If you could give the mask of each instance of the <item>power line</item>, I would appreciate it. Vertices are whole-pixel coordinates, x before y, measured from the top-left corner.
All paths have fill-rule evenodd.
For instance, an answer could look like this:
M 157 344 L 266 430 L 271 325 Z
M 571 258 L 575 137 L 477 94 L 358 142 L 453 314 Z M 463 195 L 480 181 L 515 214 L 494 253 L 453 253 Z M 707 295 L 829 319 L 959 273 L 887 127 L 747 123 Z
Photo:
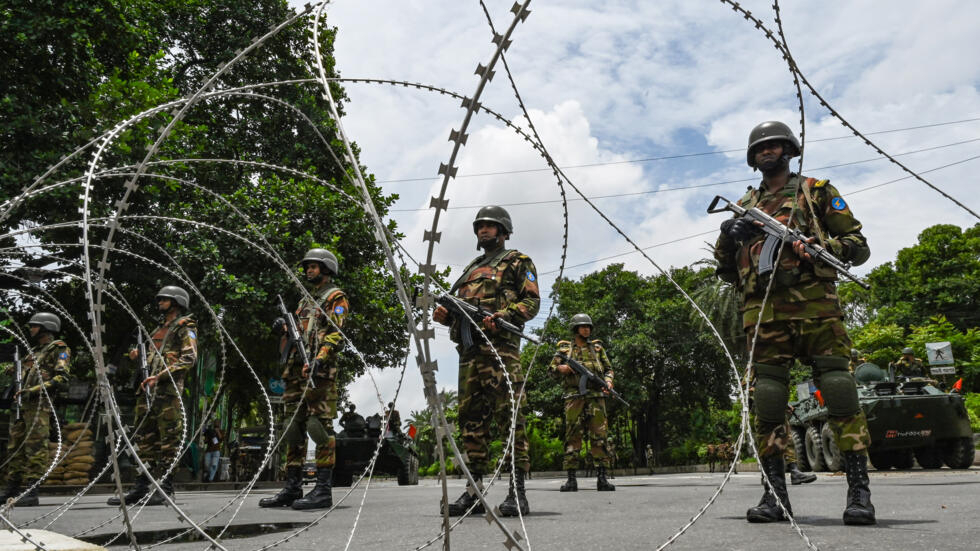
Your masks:
M 668 160 L 744 152 L 745 148 L 680 154 L 655 157 L 651 157 L 628 160 L 602 162 L 562 166 L 561 169 L 570 169 L 627 164 L 632 164 Z M 865 135 L 876 135 L 900 132 L 919 129 L 930 128 L 980 121 L 980 117 L 915 126 L 865 133 Z M 503 171 L 456 175 L 457 179 L 540 172 L 552 172 L 551 167 L 544 168 L 522 169 Z M 378 180 L 375 183 L 399 183 L 431 181 L 439 176 L 400 179 Z M 840 136 L 807 140 L 811 143 L 856 138 L 854 135 Z
M 732 184 L 758 181 L 758 177 L 749 178 L 673 188 L 614 194 L 588 196 L 589 199 L 601 199 L 648 195 L 668 192 L 681 191 Z M 972 139 L 895 154 L 893 157 L 905 156 L 980 141 L 980 137 Z M 843 167 L 885 160 L 885 157 L 878 157 L 812 168 L 807 170 L 816 171 Z M 562 199 L 550 199 L 546 200 L 506 203 L 498 205 L 504 207 L 524 206 L 561 203 Z M 486 205 L 468 205 L 466 206 L 449 206 L 446 210 L 479 209 Z M 389 209 L 389 212 L 426 212 L 430 208 L 418 208 L 416 209 Z M 581 197 L 568 198 L 566 202 L 583 201 Z

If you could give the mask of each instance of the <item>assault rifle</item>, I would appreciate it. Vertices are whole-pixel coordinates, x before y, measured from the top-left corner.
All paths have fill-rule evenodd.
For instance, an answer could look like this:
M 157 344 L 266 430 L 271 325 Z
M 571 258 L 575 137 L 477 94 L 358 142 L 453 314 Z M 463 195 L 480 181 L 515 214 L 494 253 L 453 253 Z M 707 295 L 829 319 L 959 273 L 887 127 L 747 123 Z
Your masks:
M 583 365 L 562 352 L 557 352 L 556 356 L 560 359 L 562 363 L 572 368 L 579 377 L 579 394 L 584 396 L 587 392 L 587 388 L 590 383 L 594 386 L 606 392 L 611 396 L 622 403 L 629 408 L 629 403 L 624 400 L 621 395 L 607 384 L 605 380 Z
M 464 350 L 468 350 L 475 345 L 472 332 L 474 328 L 469 320 L 481 325 L 484 318 L 494 314 L 483 308 L 455 298 L 447 294 L 436 296 L 436 303 L 447 309 L 457 322 L 461 340 Z M 540 344 L 540 340 L 523 332 L 522 328 L 508 321 L 496 317 L 494 321 L 498 328 L 527 340 L 535 344 Z
M 311 364 L 304 344 L 302 336 L 292 312 L 287 309 L 281 295 L 277 295 L 279 310 L 283 317 L 287 341 L 283 348 L 280 360 L 281 364 L 285 365 L 289 358 L 291 351 L 295 348 L 300 356 L 304 367 L 309 366 L 310 368 L 309 380 L 312 388 L 316 388 L 314 381 L 316 366 L 315 364 Z
M 140 379 L 139 383 L 143 389 L 148 409 L 151 404 L 151 389 L 147 386 L 143 386 L 142 382 L 146 380 L 150 375 L 148 366 L 147 355 L 147 349 L 145 341 L 144 342 L 142 332 L 138 327 L 137 332 L 137 343 L 136 347 L 138 356 L 139 366 L 139 373 Z
M 14 366 L 15 370 L 14 375 L 14 390 L 16 397 L 14 403 L 15 415 L 15 419 L 20 419 L 21 415 L 22 397 L 18 394 L 22 389 L 22 381 L 23 375 L 22 364 L 19 353 L 19 347 L 15 346 L 14 353 Z
M 758 273 L 764 275 L 774 270 L 775 259 L 781 244 L 791 244 L 797 241 L 801 242 L 806 253 L 830 266 L 843 276 L 853 281 L 865 289 L 870 289 L 870 285 L 861 280 L 849 271 L 849 265 L 841 261 L 823 247 L 815 243 L 807 243 L 809 237 L 797 229 L 789 229 L 776 219 L 757 208 L 746 209 L 732 202 L 721 196 L 716 196 L 712 201 L 707 209 L 707 213 L 718 213 L 730 211 L 740 218 L 744 218 L 755 225 L 767 235 L 760 256 Z M 722 208 L 716 208 L 719 202 L 726 203 Z

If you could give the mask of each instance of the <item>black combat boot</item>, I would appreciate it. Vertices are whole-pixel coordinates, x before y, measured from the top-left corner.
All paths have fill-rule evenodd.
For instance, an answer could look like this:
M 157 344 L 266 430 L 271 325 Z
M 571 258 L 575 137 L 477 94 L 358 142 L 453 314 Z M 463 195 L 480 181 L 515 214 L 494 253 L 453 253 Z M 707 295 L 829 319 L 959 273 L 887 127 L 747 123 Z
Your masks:
M 607 477 L 607 471 L 606 467 L 601 466 L 597 468 L 597 491 L 615 491 L 616 487 L 612 484 L 608 482 Z
M 812 473 L 806 473 L 800 470 L 796 462 L 792 462 L 787 464 L 786 468 L 790 475 L 792 485 L 808 484 L 814 482 L 818 477 Z
M 172 479 L 170 475 L 158 480 L 162 491 L 172 499 L 174 499 L 174 491 Z M 161 492 L 156 490 L 151 487 L 153 494 L 146 503 L 147 506 L 154 506 L 166 504 L 166 500 Z
M 286 468 L 286 477 L 284 487 L 275 496 L 263 498 L 259 501 L 259 506 L 264 508 L 277 507 L 288 507 L 292 505 L 294 501 L 303 497 L 302 482 L 303 484 L 302 471 L 302 466 L 290 466 Z
M 761 465 L 773 489 L 788 512 L 792 516 L 792 511 L 786 487 L 785 474 L 785 465 L 782 455 L 762 457 Z M 764 494 L 758 505 L 748 510 L 745 516 L 749 522 L 767 523 L 788 520 L 776 500 L 763 480 Z
M 15 505 L 19 507 L 27 507 L 38 506 L 39 504 L 37 479 L 30 479 L 26 481 L 26 487 L 31 488 L 29 492 L 17 501 Z M 15 495 L 9 497 L 16 497 L 16 493 Z
M 9 499 L 18 496 L 22 491 L 21 481 L 19 476 L 12 476 L 8 478 L 6 487 L 2 494 L 0 494 L 0 504 L 4 503 Z
M 292 502 L 292 509 L 299 510 L 327 508 L 332 507 L 332 468 L 328 467 L 318 467 L 317 471 L 316 486 L 305 496 Z
M 529 514 L 529 508 L 526 496 L 524 480 L 525 480 L 525 473 L 522 469 L 518 468 L 512 474 L 510 487 L 507 497 L 499 506 L 500 514 L 505 517 L 509 517 L 518 516 L 518 507 L 521 516 Z
M 867 456 L 857 452 L 843 452 L 844 466 L 848 485 L 847 498 L 847 504 L 843 516 L 843 522 L 847 525 L 867 525 L 876 524 L 875 509 L 870 500 L 869 478 L 867 468 Z
M 150 489 L 148 480 L 141 472 L 135 479 L 132 487 L 123 497 L 123 502 L 127 505 L 135 504 L 149 493 Z M 114 496 L 107 499 L 107 504 L 113 506 L 119 506 L 121 503 L 119 497 Z
M 568 475 L 567 481 L 560 487 L 560 492 L 577 492 L 578 490 L 576 475 L 576 469 L 571 469 L 567 471 Z
M 448 512 L 449 516 L 462 516 L 475 504 L 472 514 L 481 514 L 485 513 L 485 509 L 475 492 L 482 490 L 482 474 L 474 472 L 470 472 L 477 485 L 476 490 L 468 485 L 461 496 L 454 502 L 448 505 Z

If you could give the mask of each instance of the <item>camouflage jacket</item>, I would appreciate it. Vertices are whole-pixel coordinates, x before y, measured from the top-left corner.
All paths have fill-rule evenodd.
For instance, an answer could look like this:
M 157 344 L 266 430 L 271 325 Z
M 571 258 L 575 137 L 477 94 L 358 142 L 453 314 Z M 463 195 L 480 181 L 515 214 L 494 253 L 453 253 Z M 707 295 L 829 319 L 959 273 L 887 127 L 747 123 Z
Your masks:
M 591 340 L 584 346 L 579 346 L 573 341 L 558 341 L 557 350 L 580 363 L 588 369 L 604 379 L 608 383 L 613 382 L 614 378 L 613 368 L 600 339 Z M 557 353 L 549 366 L 549 372 L 561 379 L 565 399 L 579 397 L 579 382 L 580 376 L 574 373 L 566 375 L 558 372 L 557 368 L 562 362 Z M 586 396 L 596 398 L 605 396 L 600 390 L 589 384 Z
M 159 326 L 150 334 L 152 346 L 148 347 L 148 369 L 151 376 L 159 376 L 158 384 L 159 388 L 158 392 L 165 393 L 181 392 L 187 374 L 197 361 L 197 329 L 196 324 L 191 315 L 186 315 Z M 170 376 L 163 373 L 169 370 Z
M 342 329 L 350 310 L 349 303 L 345 294 L 341 289 L 328 283 L 319 288 L 310 289 L 311 300 L 305 296 L 301 299 L 295 312 L 299 325 L 299 329 L 303 334 L 305 347 L 311 363 L 318 359 L 327 368 L 318 370 L 316 374 L 317 379 L 335 379 L 337 374 L 337 353 L 343 348 L 343 338 L 338 329 Z M 283 374 L 283 379 L 301 378 L 302 361 L 297 351 L 293 350 Z M 285 346 L 285 335 L 280 346 Z
M 536 269 L 530 258 L 516 250 L 501 249 L 481 256 L 470 263 L 453 286 L 451 290 L 456 296 L 472 304 L 481 306 L 492 312 L 501 312 L 504 319 L 522 327 L 528 321 L 534 318 L 540 308 L 540 297 Z M 497 334 L 487 334 L 495 345 L 504 344 L 519 348 L 520 337 L 499 330 Z M 453 318 L 450 329 L 450 337 L 456 344 L 460 342 L 460 329 L 457 321 Z M 482 344 L 482 338 L 474 336 L 475 344 Z
M 21 387 L 24 391 L 24 399 L 33 401 L 41 399 L 41 385 L 54 398 L 53 394 L 67 389 L 70 374 L 69 369 L 71 351 L 63 340 L 54 340 L 48 343 L 35 346 L 31 353 L 22 363 L 23 378 Z M 33 369 L 36 364 L 39 369 Z M 47 401 L 42 401 L 46 406 Z
M 892 364 L 894 367 L 897 375 L 909 377 L 923 377 L 927 376 L 925 367 L 920 358 L 914 358 L 910 361 L 903 356 Z
M 742 244 L 722 233 L 715 244 L 714 256 L 718 263 L 716 273 L 720 279 L 735 284 L 743 295 L 743 324 L 746 328 L 754 325 L 759 318 L 761 304 L 770 275 L 775 278 L 765 312 L 761 313 L 763 322 L 838 317 L 842 315 L 836 291 L 837 272 L 823 263 L 801 260 L 787 243 L 783 248 L 779 264 L 773 274 L 760 277 L 758 273 L 759 259 L 766 236 L 760 232 Z M 862 226 L 853 216 L 847 204 L 836 189 L 826 181 L 792 175 L 786 185 L 774 194 L 760 188 L 752 188 L 737 203 L 746 208 L 757 207 L 780 221 L 814 237 L 841 260 L 860 265 L 871 255 L 866 240 L 861 233 Z M 792 222 L 788 219 L 796 203 Z

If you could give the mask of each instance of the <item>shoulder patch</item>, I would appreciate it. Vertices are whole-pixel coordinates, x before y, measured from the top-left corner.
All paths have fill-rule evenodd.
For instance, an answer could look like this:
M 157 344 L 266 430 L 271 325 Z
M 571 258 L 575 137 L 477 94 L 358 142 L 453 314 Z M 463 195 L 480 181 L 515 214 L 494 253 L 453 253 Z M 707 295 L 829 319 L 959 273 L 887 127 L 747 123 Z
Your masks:
M 346 310 L 344 306 L 342 305 L 338 305 L 334 308 L 333 312 L 338 315 L 342 315 L 344 314 Z
M 560 350 L 566 350 L 570 348 L 571 347 L 571 343 L 570 341 L 562 340 L 557 343 L 557 348 Z
M 65 351 L 63 351 L 59 354 L 58 359 L 61 360 L 67 360 L 69 357 L 68 353 Z
M 817 188 L 819 188 L 825 186 L 830 181 L 825 179 L 826 180 L 820 180 L 813 183 L 812 187 Z
M 188 329 L 187 333 L 190 338 L 196 340 L 196 332 L 192 329 Z
M 839 211 L 847 208 L 847 205 L 843 198 L 838 196 L 831 199 L 831 204 L 832 208 Z
M 534 282 L 536 281 L 536 277 L 533 272 L 529 271 L 526 272 L 526 277 L 528 281 Z

